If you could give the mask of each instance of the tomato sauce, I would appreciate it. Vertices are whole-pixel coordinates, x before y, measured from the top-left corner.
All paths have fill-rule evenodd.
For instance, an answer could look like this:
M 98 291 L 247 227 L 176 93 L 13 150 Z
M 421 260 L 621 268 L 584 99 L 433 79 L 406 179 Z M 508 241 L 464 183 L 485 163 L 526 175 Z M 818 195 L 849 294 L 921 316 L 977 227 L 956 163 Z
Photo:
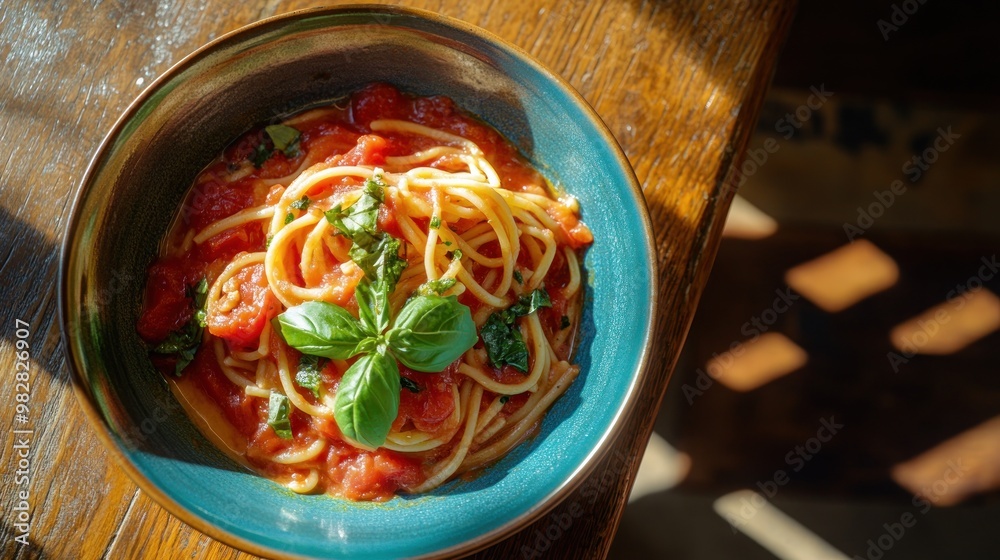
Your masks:
M 429 139 L 390 133 L 374 134 L 369 125 L 375 119 L 403 119 L 462 136 L 477 143 L 497 170 L 505 188 L 518 191 L 535 190 L 546 182 L 495 130 L 460 111 L 448 97 L 412 98 L 385 84 L 374 84 L 352 95 L 345 107 L 295 125 L 301 134 L 297 153 L 273 149 L 263 127 L 252 129 L 227 147 L 219 159 L 204 170 L 188 195 L 164 245 L 166 253 L 149 267 L 143 310 L 136 331 L 154 348 L 193 321 L 195 300 L 194 288 L 203 277 L 211 284 L 232 260 L 243 253 L 264 251 L 268 242 L 258 222 L 225 230 L 185 252 L 177 251 L 191 235 L 222 219 L 280 197 L 284 187 L 266 184 L 266 180 L 288 176 L 309 161 L 323 161 L 335 165 L 383 166 L 387 157 L 409 154 L 436 143 Z M 202 344 L 184 371 L 184 383 L 175 383 L 178 391 L 198 391 L 190 400 L 210 400 L 240 443 L 241 459 L 268 476 L 280 480 L 302 480 L 311 468 L 318 468 L 322 476 L 317 489 L 356 500 L 386 500 L 402 489 L 413 488 L 425 480 L 426 459 L 442 454 L 441 450 L 422 458 L 385 450 L 363 451 L 344 443 L 334 420 L 313 417 L 294 408 L 289 418 L 293 439 L 281 439 L 268 424 L 268 398 L 248 396 L 222 372 L 210 344 Z M 256 348 L 263 329 L 282 309 L 269 288 L 262 263 L 239 270 L 239 303 L 223 312 L 208 313 L 206 329 L 235 352 Z M 457 362 L 438 374 L 418 373 L 400 365 L 400 373 L 417 391 L 402 389 L 395 429 L 411 428 L 432 432 L 445 429 L 454 419 L 453 385 L 461 381 Z M 318 457 L 302 463 L 283 465 L 270 460 L 276 453 L 306 446 L 319 438 L 330 442 Z M 589 233 L 572 213 L 554 214 L 567 244 L 575 248 L 590 243 Z M 556 290 L 550 290 L 554 307 L 543 311 L 543 324 L 550 332 L 558 328 L 566 304 Z M 379 210 L 378 226 L 391 236 L 402 237 L 391 200 Z M 333 392 L 348 364 L 328 361 L 321 370 L 322 386 Z M 560 252 L 556 257 L 549 286 L 559 288 L 566 284 L 566 263 Z M 249 173 L 232 180 L 226 180 L 264 149 L 273 152 Z M 176 358 L 153 354 L 153 362 L 172 380 Z M 359 187 L 355 178 L 331 179 L 327 193 Z M 520 382 L 524 374 L 508 367 L 493 373 L 504 382 Z M 513 395 L 504 407 L 505 415 L 519 408 L 529 395 Z M 295 350 L 287 349 L 293 372 L 299 356 Z M 299 391 L 303 399 L 319 404 L 309 390 Z M 462 302 L 476 308 L 480 302 L 463 295 Z M 485 254 L 499 254 L 499 247 L 483 247 Z M 285 343 L 272 333 L 271 345 Z M 480 281 L 486 271 L 472 270 Z M 460 223 L 451 225 L 460 232 L 465 226 Z

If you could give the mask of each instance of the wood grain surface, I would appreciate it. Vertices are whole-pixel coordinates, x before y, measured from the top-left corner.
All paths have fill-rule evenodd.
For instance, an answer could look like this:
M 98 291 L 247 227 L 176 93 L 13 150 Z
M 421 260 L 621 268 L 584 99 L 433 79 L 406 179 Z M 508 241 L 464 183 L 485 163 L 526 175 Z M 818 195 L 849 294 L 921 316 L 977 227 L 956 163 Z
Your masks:
M 277 0 L 144 0 L 39 2 L 14 0 L 0 4 L 0 139 L 4 148 L 0 163 L 0 383 L 5 401 L 0 419 L 0 462 L 2 466 L 0 556 L 7 558 L 227 558 L 250 557 L 185 526 L 137 490 L 102 447 L 72 394 L 57 324 L 56 282 L 61 238 L 81 176 L 103 136 L 132 99 L 161 72 L 210 39 L 262 18 L 320 4 Z M 476 555 L 483 558 L 601 558 L 607 555 L 661 399 L 709 273 L 733 191 L 732 170 L 744 150 L 795 7 L 792 0 L 622 0 L 604 3 L 584 0 L 488 1 L 427 0 L 407 3 L 476 24 L 521 47 L 569 81 L 594 106 L 623 146 L 644 189 L 656 232 L 660 285 L 653 372 L 639 389 L 645 400 L 628 418 L 625 433 L 581 488 L 532 526 Z M 30 387 L 16 387 L 17 363 L 28 365 Z M 25 545 L 14 539 L 24 533 L 18 519 L 31 519 Z M 24 418 L 18 417 L 16 398 L 27 399 Z M 27 354 L 18 355 L 17 340 L 27 340 Z M 29 331 L 19 339 L 18 326 Z

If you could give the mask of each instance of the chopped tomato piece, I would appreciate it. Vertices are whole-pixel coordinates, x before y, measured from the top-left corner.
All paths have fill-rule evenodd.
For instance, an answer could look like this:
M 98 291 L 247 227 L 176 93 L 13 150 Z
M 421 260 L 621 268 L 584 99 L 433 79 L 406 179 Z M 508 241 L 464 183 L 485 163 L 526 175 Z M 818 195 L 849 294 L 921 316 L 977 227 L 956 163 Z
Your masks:
M 255 264 L 239 270 L 232 278 L 238 285 L 236 291 L 228 292 L 224 285 L 221 297 L 207 311 L 207 325 L 211 334 L 223 338 L 240 347 L 255 346 L 266 322 L 278 314 L 280 305 L 268 287 L 263 264 Z

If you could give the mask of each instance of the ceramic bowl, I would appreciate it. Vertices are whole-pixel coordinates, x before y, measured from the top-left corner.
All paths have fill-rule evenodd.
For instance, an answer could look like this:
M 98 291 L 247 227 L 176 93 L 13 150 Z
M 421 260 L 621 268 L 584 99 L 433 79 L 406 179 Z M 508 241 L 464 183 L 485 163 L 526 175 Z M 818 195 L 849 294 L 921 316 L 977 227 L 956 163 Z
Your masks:
M 63 247 L 60 286 L 61 323 L 77 396 L 104 444 L 142 490 L 175 516 L 208 535 L 249 552 L 271 557 L 431 557 L 469 552 L 495 542 L 544 515 L 579 485 L 621 428 L 624 415 L 639 397 L 634 391 L 645 370 L 651 339 L 656 282 L 652 235 L 643 195 L 624 154 L 599 117 L 569 85 L 518 49 L 473 26 L 426 12 L 389 7 L 355 6 L 297 12 L 265 20 L 223 36 L 185 58 L 150 85 L 126 111 L 103 142 L 82 181 Z M 192 179 L 224 146 L 252 126 L 321 102 L 331 102 L 373 81 L 386 81 L 417 95 L 443 94 L 498 129 L 558 186 L 579 199 L 583 217 L 596 238 L 585 259 L 585 308 L 575 361 L 583 368 L 577 381 L 546 415 L 538 434 L 474 478 L 452 482 L 426 495 L 397 497 L 387 503 L 351 503 L 328 496 L 300 496 L 245 470 L 213 447 L 192 425 L 152 365 L 135 330 L 147 269 Z

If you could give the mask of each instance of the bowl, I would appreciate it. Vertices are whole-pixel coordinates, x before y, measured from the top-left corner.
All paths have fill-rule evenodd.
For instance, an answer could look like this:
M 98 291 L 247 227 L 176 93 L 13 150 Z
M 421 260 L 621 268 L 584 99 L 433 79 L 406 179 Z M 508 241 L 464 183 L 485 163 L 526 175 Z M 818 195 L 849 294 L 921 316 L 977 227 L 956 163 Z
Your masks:
M 502 539 L 545 514 L 577 487 L 608 448 L 632 404 L 650 352 L 656 282 L 652 232 L 642 192 L 624 154 L 600 118 L 570 86 L 519 49 L 471 25 L 424 11 L 389 7 L 351 6 L 294 12 L 258 22 L 221 37 L 188 56 L 156 80 L 131 104 L 106 137 L 82 180 L 62 249 L 60 288 L 61 325 L 76 394 L 103 443 L 141 489 L 172 514 L 198 530 L 240 549 L 268 557 L 433 557 L 471 552 Z M 332 101 L 377 80 L 418 95 L 444 94 L 500 131 L 558 187 L 579 199 L 583 219 L 596 238 L 584 261 L 587 286 L 575 362 L 581 365 L 581 376 L 547 413 L 537 434 L 474 477 L 451 482 L 427 495 L 397 497 L 385 503 L 353 503 L 327 496 L 297 495 L 244 469 L 208 443 L 176 403 L 161 375 L 155 371 L 135 330 L 148 266 L 193 177 L 234 138 L 254 125 L 323 102 Z

